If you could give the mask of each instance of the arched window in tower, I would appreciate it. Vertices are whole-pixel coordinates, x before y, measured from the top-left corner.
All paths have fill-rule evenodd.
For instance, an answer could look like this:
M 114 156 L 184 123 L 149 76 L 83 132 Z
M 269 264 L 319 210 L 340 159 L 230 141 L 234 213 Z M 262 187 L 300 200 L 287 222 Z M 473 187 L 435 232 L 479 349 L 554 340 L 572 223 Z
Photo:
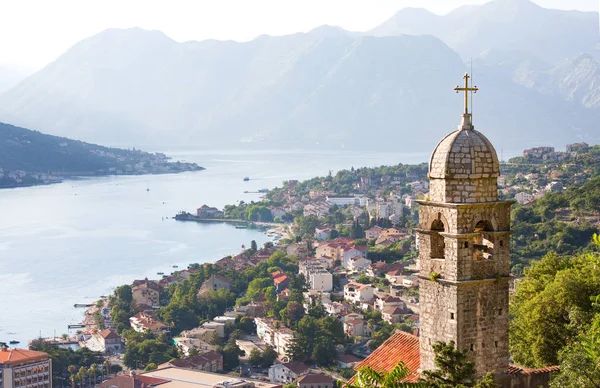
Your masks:
M 477 235 L 474 242 L 473 247 L 473 259 L 478 261 L 479 260 L 493 260 L 494 250 L 494 237 L 490 232 L 493 230 L 489 222 L 484 220 L 480 220 L 475 226 L 474 231 Z
M 433 221 L 431 227 L 430 242 L 430 246 L 431 250 L 430 253 L 430 257 L 433 258 L 443 259 L 445 255 L 444 253 L 445 249 L 445 245 L 444 238 L 439 232 L 444 232 L 445 228 L 443 223 L 441 220 L 441 215 L 442 214 L 438 213 L 438 218 Z

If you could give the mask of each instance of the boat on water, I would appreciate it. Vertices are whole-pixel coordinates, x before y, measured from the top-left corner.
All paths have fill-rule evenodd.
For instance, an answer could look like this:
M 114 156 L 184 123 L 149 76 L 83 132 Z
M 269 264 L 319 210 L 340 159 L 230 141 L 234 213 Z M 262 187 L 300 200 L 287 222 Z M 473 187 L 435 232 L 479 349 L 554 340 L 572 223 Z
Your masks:
M 243 181 L 248 181 L 251 179 L 249 177 L 245 177 L 244 176 Z
M 246 229 L 249 227 L 245 226 L 238 226 L 240 225 L 234 227 L 237 229 Z
M 157 272 L 157 275 L 164 275 L 164 272 Z
M 268 191 L 268 189 L 260 189 L 259 188 L 258 193 L 267 193 Z
M 174 265 L 171 267 L 175 268 L 178 268 L 178 265 Z
M 149 192 L 151 190 L 147 187 L 146 191 Z
M 12 340 L 8 342 L 11 344 L 18 344 L 21 342 L 17 340 Z

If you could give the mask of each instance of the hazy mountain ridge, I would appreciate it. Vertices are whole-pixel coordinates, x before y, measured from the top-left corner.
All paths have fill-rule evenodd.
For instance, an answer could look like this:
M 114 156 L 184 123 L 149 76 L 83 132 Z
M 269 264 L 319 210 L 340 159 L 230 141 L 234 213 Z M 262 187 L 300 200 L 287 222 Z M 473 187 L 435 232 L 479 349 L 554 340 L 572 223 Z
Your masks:
M 63 136 L 75 137 L 98 143 L 200 147 L 243 142 L 284 145 L 290 143 L 303 146 L 377 148 L 408 150 L 429 150 L 433 138 L 437 139 L 458 125 L 463 100 L 451 91 L 468 68 L 456 52 L 434 36 L 372 36 L 349 32 L 334 26 L 322 26 L 309 32 L 277 37 L 263 35 L 250 42 L 214 41 L 177 43 L 161 32 L 136 29 L 123 30 L 111 29 L 78 43 L 55 61 L 0 97 L 0 120 Z M 515 141 L 524 144 L 565 144 L 574 140 L 571 130 L 582 140 L 597 141 L 598 135 L 593 129 L 597 114 L 597 64 L 591 55 L 553 63 L 550 57 L 561 55 L 562 45 L 544 59 L 523 45 L 506 49 L 503 44 L 514 39 L 522 30 L 509 30 L 498 46 L 483 49 L 475 61 L 475 81 L 482 88 L 475 100 L 475 124 L 499 147 L 514 147 Z M 532 13 L 539 18 L 581 18 L 588 25 L 588 14 L 545 10 L 525 0 L 496 0 L 483 6 L 463 7 L 445 16 L 438 16 L 419 9 L 403 10 L 398 15 L 411 15 L 413 33 L 423 33 L 436 26 L 442 29 L 478 15 L 475 19 L 484 21 L 468 28 L 488 28 L 490 14 L 510 24 Z M 419 18 L 442 18 L 444 23 L 423 23 Z M 568 38 L 578 34 L 578 26 L 568 32 Z
M 509 51 L 526 51 L 532 53 L 541 60 L 552 64 L 565 58 L 575 56 L 593 49 L 599 41 L 598 36 L 599 29 L 598 13 L 592 12 L 566 11 L 543 8 L 528 0 L 493 0 L 480 6 L 463 6 L 443 16 L 436 15 L 422 9 L 405 9 L 400 11 L 387 21 L 367 32 L 372 35 L 383 36 L 410 34 L 422 35 L 429 34 L 438 37 L 461 55 L 466 60 L 472 57 L 478 57 L 490 49 Z
M 20 186 L 16 180 L 13 185 L 9 181 L 10 172 L 20 171 L 31 174 L 90 175 L 113 174 L 134 174 L 178 172 L 204 169 L 193 163 L 171 163 L 164 154 L 156 154 L 135 150 L 128 150 L 101 146 L 67 138 L 54 136 L 0 122 L 0 187 L 11 186 Z M 37 184 L 35 177 L 30 176 L 31 180 L 26 184 Z M 19 176 L 10 176 L 11 179 Z

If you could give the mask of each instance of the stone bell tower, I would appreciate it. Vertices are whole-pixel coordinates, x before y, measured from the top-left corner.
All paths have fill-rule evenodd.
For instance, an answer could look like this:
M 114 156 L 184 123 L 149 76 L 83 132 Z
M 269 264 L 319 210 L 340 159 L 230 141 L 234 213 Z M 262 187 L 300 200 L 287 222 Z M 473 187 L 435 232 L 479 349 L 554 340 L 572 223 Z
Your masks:
M 501 375 L 507 372 L 509 359 L 508 346 L 508 296 L 510 273 L 509 240 L 510 234 L 510 208 L 514 201 L 501 201 L 498 196 L 497 179 L 500 174 L 498 157 L 490 141 L 473 127 L 468 107 L 468 93 L 479 89 L 469 86 L 469 75 L 465 74 L 465 86 L 454 89 L 465 93 L 465 108 L 459 128 L 442 139 L 433 151 L 429 164 L 430 194 L 425 200 L 419 201 L 419 226 L 418 232 L 420 271 L 420 370 L 435 369 L 433 345 L 438 341 L 448 342 L 453 340 L 458 349 L 467 349 L 469 358 L 475 362 L 478 377 L 490 371 Z

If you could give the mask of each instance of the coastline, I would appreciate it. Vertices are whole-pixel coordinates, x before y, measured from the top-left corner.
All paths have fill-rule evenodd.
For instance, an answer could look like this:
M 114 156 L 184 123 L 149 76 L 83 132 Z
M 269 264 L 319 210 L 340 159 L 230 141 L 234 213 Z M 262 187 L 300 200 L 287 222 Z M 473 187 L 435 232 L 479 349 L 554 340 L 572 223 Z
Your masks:
M 108 174 L 98 173 L 80 174 L 80 173 L 71 175 L 67 174 L 66 177 L 64 174 L 53 181 L 48 182 L 30 183 L 11 185 L 0 185 L 0 190 L 22 188 L 42 186 L 48 186 L 63 183 L 66 181 L 73 181 L 82 180 L 88 178 L 110 177 L 121 176 L 140 176 L 159 175 L 178 174 L 188 172 L 198 172 L 205 171 L 206 167 L 198 166 L 198 169 L 190 169 L 175 171 L 156 172 L 140 173 L 112 173 Z

